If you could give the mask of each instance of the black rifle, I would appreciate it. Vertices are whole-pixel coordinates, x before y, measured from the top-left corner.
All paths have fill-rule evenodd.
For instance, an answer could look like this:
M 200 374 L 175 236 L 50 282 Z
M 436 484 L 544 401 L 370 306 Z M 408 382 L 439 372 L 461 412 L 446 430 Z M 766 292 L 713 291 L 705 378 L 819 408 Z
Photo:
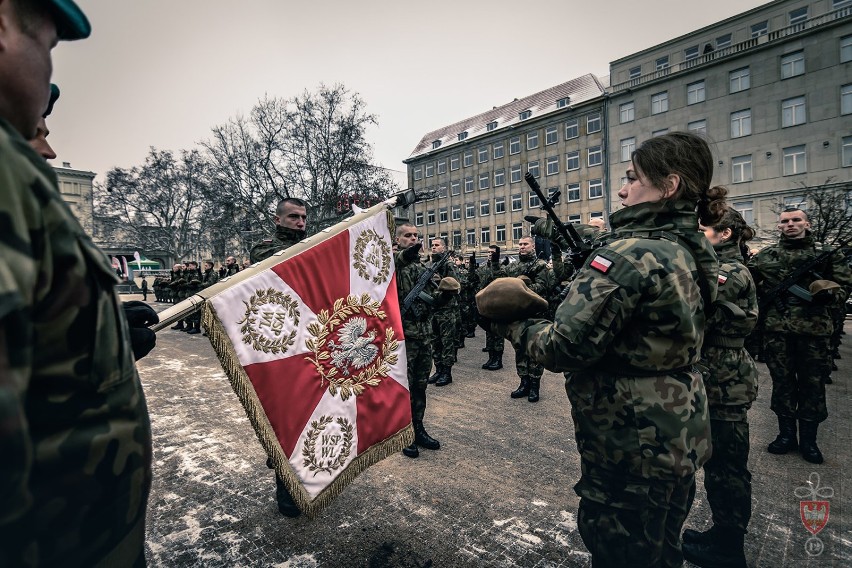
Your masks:
M 555 227 L 564 240 L 568 248 L 567 253 L 572 264 L 578 269 L 582 267 L 592 250 L 591 245 L 583 240 L 572 224 L 564 224 L 554 211 L 553 207 L 561 193 L 558 189 L 549 198 L 544 195 L 538 183 L 533 175 L 527 171 L 524 178 L 527 183 L 540 200 L 542 208 L 553 222 Z M 535 218 L 524 217 L 528 222 L 535 222 Z
M 420 299 L 426 303 L 431 305 L 431 296 L 429 300 L 422 297 L 421 294 L 429 283 L 436 272 L 442 268 L 448 261 L 450 256 L 450 251 L 447 251 L 424 272 L 421 275 L 417 282 L 404 299 L 401 314 L 405 314 L 409 309 L 413 309 L 415 317 L 419 320 L 424 317 L 424 309 L 415 307 L 415 300 Z

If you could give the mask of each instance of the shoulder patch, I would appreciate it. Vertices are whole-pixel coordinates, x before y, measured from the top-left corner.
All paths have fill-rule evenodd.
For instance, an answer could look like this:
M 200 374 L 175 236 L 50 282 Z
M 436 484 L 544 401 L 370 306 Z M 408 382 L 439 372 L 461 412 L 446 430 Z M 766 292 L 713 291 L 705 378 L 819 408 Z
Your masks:
M 595 269 L 604 274 L 606 274 L 611 267 L 614 262 L 606 258 L 601 255 L 596 255 L 590 263 L 590 267 Z
M 725 284 L 728 278 L 728 274 L 725 272 L 720 272 L 718 276 L 718 284 L 721 285 Z

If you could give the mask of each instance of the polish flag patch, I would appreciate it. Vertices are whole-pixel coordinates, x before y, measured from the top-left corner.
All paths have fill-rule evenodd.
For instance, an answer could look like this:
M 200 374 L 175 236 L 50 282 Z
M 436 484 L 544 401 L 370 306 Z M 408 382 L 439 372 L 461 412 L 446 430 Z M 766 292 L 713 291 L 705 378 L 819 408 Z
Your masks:
M 612 261 L 600 255 L 596 255 L 594 259 L 590 263 L 590 267 L 594 268 L 602 273 L 606 274 L 611 267 L 613 263 Z
M 725 284 L 728 278 L 727 274 L 725 273 L 719 273 L 718 278 L 718 284 L 721 285 Z

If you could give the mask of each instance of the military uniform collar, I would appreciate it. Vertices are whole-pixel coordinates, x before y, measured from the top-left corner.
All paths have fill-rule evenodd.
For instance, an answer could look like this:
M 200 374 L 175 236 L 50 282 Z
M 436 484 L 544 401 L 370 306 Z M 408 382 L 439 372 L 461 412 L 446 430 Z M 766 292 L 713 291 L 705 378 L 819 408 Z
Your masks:
M 694 204 L 679 200 L 667 200 L 650 203 L 642 203 L 621 209 L 611 215 L 610 222 L 614 233 L 629 232 L 635 230 L 644 230 L 667 231 L 675 230 L 682 231 L 698 231 L 698 222 Z
M 811 232 L 806 232 L 806 236 L 804 238 L 792 239 L 782 234 L 779 240 L 779 244 L 784 248 L 789 249 L 799 249 L 814 248 L 814 240 L 810 233 Z
M 287 241 L 296 242 L 300 241 L 305 238 L 306 232 L 290 228 L 280 225 L 276 226 L 275 236 L 280 240 L 287 242 Z
M 712 245 L 720 260 L 738 260 L 742 261 L 742 255 L 739 245 L 733 241 L 723 241 L 718 244 Z

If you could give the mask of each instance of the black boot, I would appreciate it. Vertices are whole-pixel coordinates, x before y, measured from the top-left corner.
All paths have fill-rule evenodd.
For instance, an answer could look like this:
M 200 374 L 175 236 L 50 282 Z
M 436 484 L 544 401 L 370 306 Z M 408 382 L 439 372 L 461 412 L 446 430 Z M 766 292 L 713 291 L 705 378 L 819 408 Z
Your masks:
M 816 443 L 816 439 L 818 430 L 818 422 L 799 420 L 800 436 L 800 441 L 799 450 L 804 460 L 814 464 L 821 464 L 824 460 L 822 455 Z
M 434 384 L 442 376 L 443 372 L 443 366 L 437 362 L 435 365 L 435 373 L 430 376 L 427 380 L 428 384 Z
M 200 322 L 193 322 L 190 326 L 190 327 L 187 332 L 188 334 L 193 335 L 201 333 L 200 328 Z
M 533 378 L 532 377 L 529 379 L 529 383 L 528 402 L 537 402 L 539 399 L 539 390 L 541 377 Z
M 457 341 L 457 348 L 460 349 L 465 348 L 465 345 L 464 336 L 460 336 Z
M 798 446 L 796 436 L 796 419 L 792 417 L 788 417 L 778 416 L 779 428 L 779 433 L 775 440 L 767 446 L 768 452 L 775 454 L 785 454 L 789 451 L 796 450 Z
M 690 562 L 702 568 L 747 568 L 744 551 L 744 534 L 736 530 L 721 527 L 714 532 L 712 539 L 708 542 L 683 542 L 682 549 L 684 558 Z
M 278 509 L 281 514 L 288 517 L 293 518 L 300 516 L 301 512 L 293 500 L 292 497 L 281 479 L 280 479 L 276 473 L 276 497 Z
M 410 458 L 417 458 L 419 455 L 419 449 L 414 443 L 409 446 L 405 447 L 402 451 L 404 455 Z
M 529 395 L 530 391 L 530 379 L 526 376 L 521 376 L 520 379 L 520 384 L 518 388 L 514 391 L 510 393 L 511 398 L 522 398 Z
M 472 338 L 476 337 L 475 334 L 475 330 L 472 329 L 466 332 L 468 333 L 464 336 L 467 338 Z
M 452 383 L 451 367 L 445 365 L 443 368 L 443 374 L 439 377 L 435 383 L 435 387 L 440 387 L 448 385 Z
M 702 532 L 692 529 L 685 529 L 682 535 L 682 542 L 685 544 L 700 544 L 704 545 L 709 544 L 717 537 L 717 531 L 718 533 L 717 525 L 714 525 L 706 531 Z
M 441 447 L 439 441 L 433 438 L 426 432 L 425 428 L 421 421 L 414 424 L 415 439 L 414 441 L 415 445 L 431 450 L 437 450 Z
M 489 349 L 486 347 L 484 347 L 480 350 L 483 352 L 485 352 L 490 353 Z
M 491 357 L 487 363 L 483 367 L 483 369 L 490 370 L 498 370 L 503 368 L 502 361 L 502 352 L 492 352 Z
M 184 329 L 184 321 L 180 319 L 176 325 L 171 327 L 172 330 L 178 330 L 183 331 Z

